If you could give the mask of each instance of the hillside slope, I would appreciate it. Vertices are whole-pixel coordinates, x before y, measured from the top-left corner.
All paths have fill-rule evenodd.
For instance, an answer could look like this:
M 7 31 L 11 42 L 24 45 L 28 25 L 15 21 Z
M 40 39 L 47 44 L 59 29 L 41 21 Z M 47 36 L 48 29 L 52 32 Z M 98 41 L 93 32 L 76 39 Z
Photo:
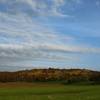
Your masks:
M 56 69 L 50 68 L 48 69 L 39 69 L 25 70 L 13 72 L 0 72 L 0 82 L 15 82 L 19 81 L 22 82 L 20 81 L 25 82 L 35 82 L 40 81 L 44 82 L 49 81 L 63 81 L 67 83 L 82 82 L 92 82 L 99 83 L 100 81 L 100 72 L 94 71 L 83 69 Z

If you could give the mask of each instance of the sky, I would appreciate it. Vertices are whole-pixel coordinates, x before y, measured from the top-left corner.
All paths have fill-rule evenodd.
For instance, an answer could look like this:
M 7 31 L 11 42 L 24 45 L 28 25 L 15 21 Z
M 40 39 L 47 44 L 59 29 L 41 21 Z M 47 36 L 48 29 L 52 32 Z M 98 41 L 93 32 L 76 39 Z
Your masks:
M 40 68 L 50 68 L 48 67 L 57 68 L 76 68 L 87 69 L 100 70 L 100 0 L 0 0 L 0 71 L 12 71 L 25 69 Z

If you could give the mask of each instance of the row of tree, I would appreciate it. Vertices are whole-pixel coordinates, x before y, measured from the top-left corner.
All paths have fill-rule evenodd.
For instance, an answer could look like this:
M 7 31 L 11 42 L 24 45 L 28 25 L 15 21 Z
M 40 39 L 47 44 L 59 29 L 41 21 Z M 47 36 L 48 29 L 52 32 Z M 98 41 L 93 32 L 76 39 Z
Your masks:
M 0 72 L 0 82 L 18 82 L 18 81 L 23 82 L 27 82 L 42 81 L 63 81 L 67 83 L 83 82 L 88 82 L 92 81 L 90 82 L 100 83 L 100 72 L 87 70 L 83 69 L 56 69 L 51 68 L 47 69 L 36 69 L 28 70 L 13 72 Z

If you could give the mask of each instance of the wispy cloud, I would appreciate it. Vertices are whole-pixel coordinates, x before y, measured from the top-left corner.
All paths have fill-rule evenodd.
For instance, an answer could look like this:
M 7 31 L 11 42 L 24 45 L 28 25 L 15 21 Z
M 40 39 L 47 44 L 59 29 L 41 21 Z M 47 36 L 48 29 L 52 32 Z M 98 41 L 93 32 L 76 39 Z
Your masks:
M 100 1 L 98 0 L 96 2 L 96 6 L 99 7 L 100 5 Z
M 72 59 L 71 57 L 66 57 L 66 54 L 69 53 L 99 53 L 100 49 L 99 48 L 95 49 L 97 48 L 78 47 L 77 45 L 76 47 L 72 45 L 73 46 L 68 46 L 68 44 L 65 44 L 63 40 L 64 40 L 66 37 L 67 41 L 72 41 L 74 38 L 67 36 L 68 35 L 64 36 L 58 33 L 52 29 L 45 28 L 45 27 L 38 22 L 37 23 L 31 19 L 31 18 L 26 15 L 20 15 L 14 16 L 16 15 L 11 15 L 3 13 L 0 13 L 0 38 L 5 37 L 9 42 L 5 44 L 6 43 L 0 43 L 0 58 L 7 60 L 7 58 L 14 59 L 23 59 L 21 60 L 30 59 L 38 59 L 59 60 L 64 60 L 64 61 L 68 59 L 71 60 L 69 59 L 73 60 Z M 14 42 L 10 41 L 12 37 Z M 20 42 L 17 42 L 18 41 Z
M 20 67 L 21 62 L 28 61 L 43 61 L 41 60 L 50 61 L 56 61 L 61 62 L 72 61 L 76 61 L 77 58 L 79 62 L 80 57 L 74 56 L 73 55 L 95 54 L 100 54 L 100 48 L 92 47 L 85 45 L 83 47 L 83 44 L 78 45 L 76 41 L 77 41 L 77 37 L 74 37 L 74 35 L 63 34 L 63 30 L 62 32 L 60 32 L 52 26 L 52 27 L 47 26 L 37 18 L 35 18 L 39 16 L 39 19 L 41 16 L 45 18 L 47 17 L 51 19 L 50 17 L 56 17 L 54 18 L 65 17 L 72 17 L 68 14 L 63 12 L 62 7 L 66 6 L 68 3 L 79 4 L 83 1 L 81 0 L 0 0 L 0 4 L 4 5 L 4 9 L 0 9 L 0 65 L 2 66 L 6 66 L 11 64 L 16 66 L 19 64 Z M 89 28 L 80 27 L 82 29 L 88 31 L 90 31 Z M 91 34 L 85 34 L 89 36 Z M 72 27 L 76 29 L 78 28 L 74 27 Z
M 61 8 L 65 3 L 65 0 L 50 0 L 52 1 L 46 0 L 48 1 L 42 0 L 8 0 L 10 1 L 6 0 L 1 0 L 0 3 L 6 6 L 5 8 L 5 12 L 8 12 L 13 14 L 24 13 L 28 13 L 28 15 L 33 16 L 54 16 L 63 17 L 67 17 L 70 16 L 66 14 L 66 15 L 62 13 Z
M 1 11 L 12 14 L 17 14 L 24 13 L 29 15 L 30 16 L 42 16 L 46 17 L 44 16 L 55 17 L 62 17 L 60 18 L 67 17 L 65 18 L 69 17 L 68 18 L 73 17 L 73 15 L 68 14 L 67 9 L 65 13 L 63 12 L 62 8 L 63 8 L 69 4 L 74 5 L 79 4 L 83 1 L 81 0 L 0 0 L 0 5 L 4 5 L 3 8 L 2 10 L 1 8 Z
M 23 60 L 26 59 L 41 59 L 45 58 L 48 59 L 63 59 L 67 58 L 67 57 L 56 55 L 56 52 L 54 55 L 55 50 L 49 50 L 49 49 L 48 45 L 59 44 L 61 45 L 62 44 L 62 40 L 65 39 L 65 37 L 61 35 L 56 33 L 54 30 L 46 28 L 38 22 L 37 23 L 30 18 L 29 16 L 25 15 L 20 15 L 14 16 L 16 15 L 11 15 L 3 13 L 0 13 L 0 40 L 1 38 L 0 45 L 0 57 L 5 59 L 6 61 L 6 58 L 15 58 L 19 59 L 19 58 Z M 66 39 L 67 39 L 69 42 L 71 38 L 72 40 L 72 38 L 68 36 L 68 38 L 66 35 Z M 2 40 L 2 39 L 4 39 L 4 43 Z M 8 42 L 5 43 L 5 41 L 6 41 Z

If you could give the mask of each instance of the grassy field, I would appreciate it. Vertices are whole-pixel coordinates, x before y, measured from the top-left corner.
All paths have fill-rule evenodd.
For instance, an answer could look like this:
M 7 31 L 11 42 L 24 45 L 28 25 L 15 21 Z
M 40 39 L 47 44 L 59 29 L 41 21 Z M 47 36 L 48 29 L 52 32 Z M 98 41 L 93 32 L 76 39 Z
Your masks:
M 100 100 L 100 86 L 98 85 L 79 85 L 81 86 L 75 85 L 63 85 L 59 84 L 45 83 L 46 84 L 40 83 L 35 84 L 37 83 L 0 83 L 0 100 Z

